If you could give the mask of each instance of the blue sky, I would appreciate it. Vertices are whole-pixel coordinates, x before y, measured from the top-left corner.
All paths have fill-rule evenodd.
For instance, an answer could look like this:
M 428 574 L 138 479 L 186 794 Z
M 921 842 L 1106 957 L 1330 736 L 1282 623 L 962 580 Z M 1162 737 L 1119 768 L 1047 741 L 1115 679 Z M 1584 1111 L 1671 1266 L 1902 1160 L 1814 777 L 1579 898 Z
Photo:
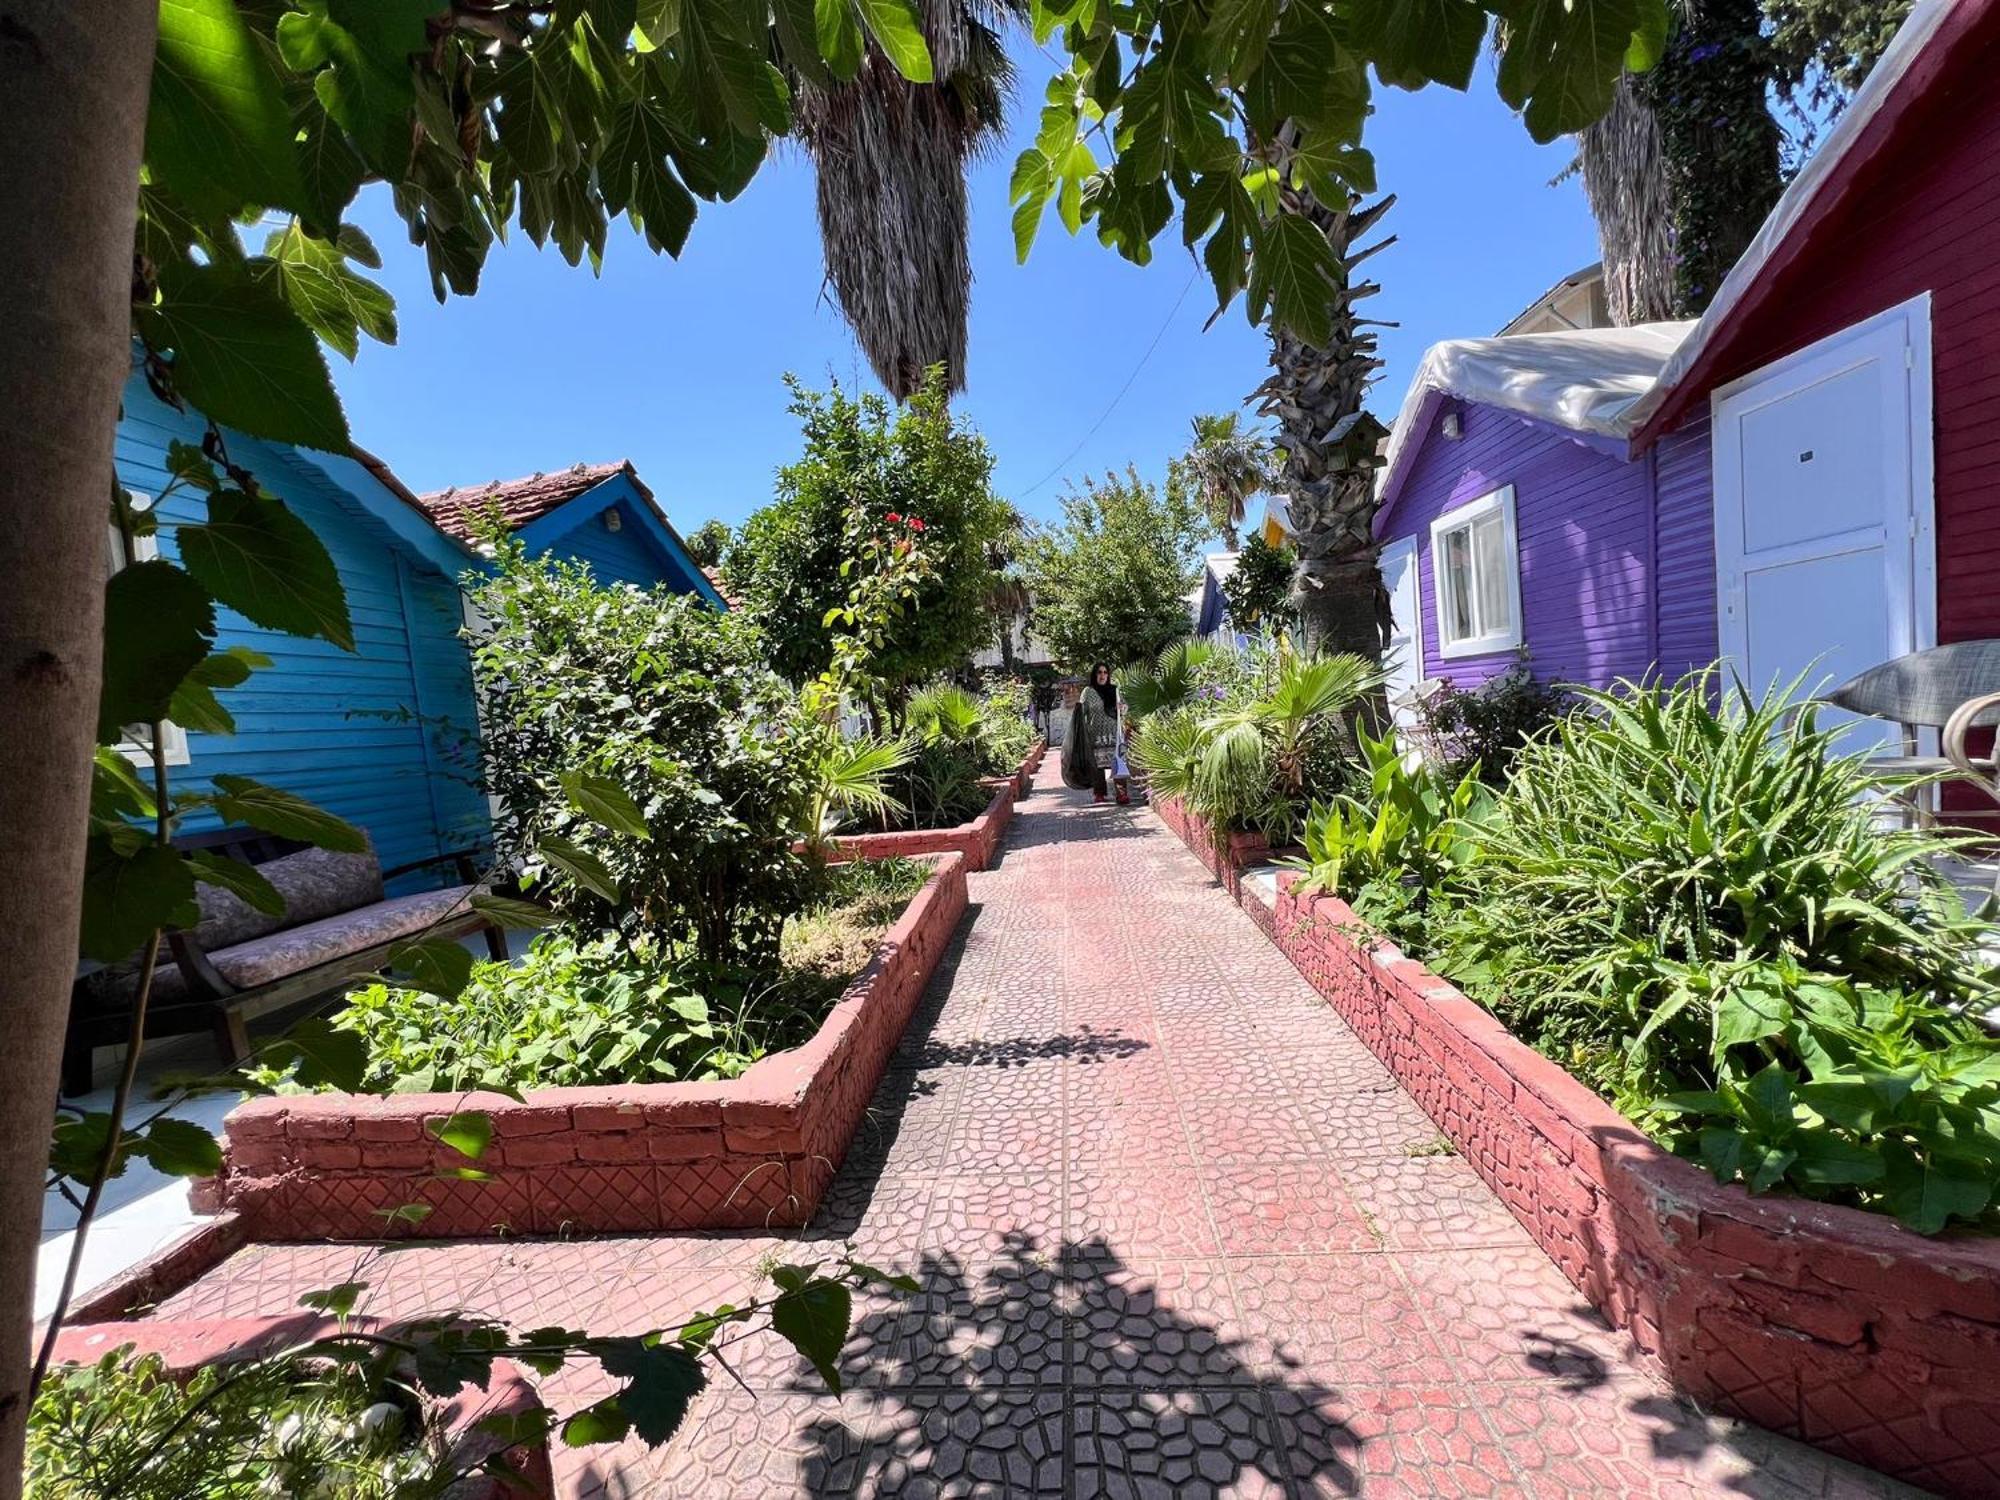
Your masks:
M 783 373 L 867 383 L 866 369 L 838 314 L 825 298 L 809 165 L 787 148 L 734 204 L 705 206 L 680 261 L 652 256 L 623 223 L 614 225 L 601 278 L 521 239 L 493 252 L 478 296 L 436 304 L 418 254 L 378 195 L 355 211 L 382 249 L 402 328 L 396 347 L 365 344 L 357 363 L 334 370 L 357 438 L 421 490 L 629 456 L 683 530 L 716 515 L 734 524 L 770 497 L 773 470 L 797 455 L 797 429 L 784 409 Z M 971 186 L 974 277 L 968 388 L 957 408 L 983 431 L 997 456 L 996 485 L 1030 515 L 1056 514 L 1064 480 L 1132 462 L 1153 478 L 1185 444 L 1192 415 L 1235 407 L 1264 377 L 1265 341 L 1236 304 L 1204 333 L 1214 297 L 1170 228 L 1148 267 L 1132 267 L 1086 233 L 1073 241 L 1052 218 L 1025 266 L 1015 264 L 1005 184 L 1014 156 L 1031 131 L 1050 64 L 1029 50 L 1006 146 L 977 167 Z M 1382 227 L 1400 241 L 1369 265 L 1384 287 L 1370 312 L 1403 325 L 1382 334 L 1387 365 L 1374 405 L 1388 420 L 1424 347 L 1439 338 L 1488 335 L 1557 279 L 1596 258 L 1595 234 L 1578 182 L 1548 185 L 1574 154 L 1565 144 L 1539 149 L 1497 98 L 1485 68 L 1470 93 L 1381 91 L 1368 139 L 1397 203 Z

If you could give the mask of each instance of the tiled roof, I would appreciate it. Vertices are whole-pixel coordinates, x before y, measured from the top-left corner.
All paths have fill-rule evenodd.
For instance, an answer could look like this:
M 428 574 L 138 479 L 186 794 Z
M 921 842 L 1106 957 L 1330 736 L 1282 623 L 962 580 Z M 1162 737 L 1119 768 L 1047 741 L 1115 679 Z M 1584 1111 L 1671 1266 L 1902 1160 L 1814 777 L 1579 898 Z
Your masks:
M 710 584 L 727 605 L 733 609 L 739 606 L 740 601 L 727 587 L 719 570 L 712 567 L 703 567 L 701 571 Z
M 651 497 L 628 460 L 603 464 L 576 464 L 570 468 L 511 480 L 455 487 L 418 496 L 418 504 L 440 529 L 461 540 L 471 540 L 480 519 L 497 509 L 509 529 L 517 530 L 623 471 L 651 503 Z

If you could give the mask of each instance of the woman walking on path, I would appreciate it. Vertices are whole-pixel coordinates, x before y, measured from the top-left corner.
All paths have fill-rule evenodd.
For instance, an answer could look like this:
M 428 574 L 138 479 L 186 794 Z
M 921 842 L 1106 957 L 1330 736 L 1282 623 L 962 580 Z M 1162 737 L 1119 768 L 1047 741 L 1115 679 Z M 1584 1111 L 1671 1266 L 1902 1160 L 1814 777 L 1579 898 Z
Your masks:
M 1106 800 L 1109 781 L 1115 780 L 1117 799 L 1121 805 L 1129 803 L 1129 780 L 1123 770 L 1123 718 L 1122 703 L 1108 665 L 1098 662 L 1081 689 L 1065 741 L 1062 762 L 1064 782 L 1077 790 L 1090 785 L 1099 804 Z

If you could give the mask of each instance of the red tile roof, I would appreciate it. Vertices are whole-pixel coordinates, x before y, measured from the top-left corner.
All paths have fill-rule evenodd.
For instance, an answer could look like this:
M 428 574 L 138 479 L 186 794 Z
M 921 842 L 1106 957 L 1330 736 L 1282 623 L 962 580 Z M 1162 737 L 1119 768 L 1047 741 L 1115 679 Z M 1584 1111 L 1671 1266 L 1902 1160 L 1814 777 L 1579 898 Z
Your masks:
M 453 487 L 417 497 L 417 503 L 439 528 L 459 540 L 472 540 L 478 521 L 496 509 L 510 530 L 517 530 L 606 480 L 624 472 L 652 505 L 652 496 L 627 459 L 614 463 L 594 464 L 579 463 L 567 469 L 512 480 Z
M 720 597 L 732 609 L 739 607 L 740 601 L 726 586 L 719 570 L 712 567 L 704 567 L 700 570 Z

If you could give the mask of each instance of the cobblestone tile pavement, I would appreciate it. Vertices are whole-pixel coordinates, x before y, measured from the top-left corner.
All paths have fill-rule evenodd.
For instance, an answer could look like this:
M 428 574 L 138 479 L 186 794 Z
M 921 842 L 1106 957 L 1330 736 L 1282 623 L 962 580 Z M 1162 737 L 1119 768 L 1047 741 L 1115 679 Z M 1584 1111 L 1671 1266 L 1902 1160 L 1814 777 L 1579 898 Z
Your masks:
M 360 1310 L 379 1315 L 452 1307 L 615 1332 L 662 1325 L 749 1291 L 759 1259 L 855 1244 L 862 1258 L 918 1276 L 920 1296 L 865 1299 L 847 1353 L 848 1390 L 837 1399 L 782 1346 L 748 1350 L 702 1397 L 672 1445 L 559 1453 L 566 1496 L 889 1497 L 1621 1497 L 1846 1500 L 1913 1493 L 1799 1444 L 1697 1411 L 1626 1359 L 1621 1342 L 1551 1265 L 1368 1052 L 1152 816 L 1063 791 L 1053 757 L 1015 819 L 998 866 L 972 878 L 973 910 L 925 998 L 815 1224 L 798 1236 L 696 1236 L 419 1246 L 378 1253 L 349 1246 L 253 1246 L 171 1301 L 161 1315 L 242 1315 L 289 1311 L 301 1291 L 359 1276 L 378 1288 Z M 547 1393 L 564 1404 L 592 1394 L 588 1381 L 561 1375 Z

